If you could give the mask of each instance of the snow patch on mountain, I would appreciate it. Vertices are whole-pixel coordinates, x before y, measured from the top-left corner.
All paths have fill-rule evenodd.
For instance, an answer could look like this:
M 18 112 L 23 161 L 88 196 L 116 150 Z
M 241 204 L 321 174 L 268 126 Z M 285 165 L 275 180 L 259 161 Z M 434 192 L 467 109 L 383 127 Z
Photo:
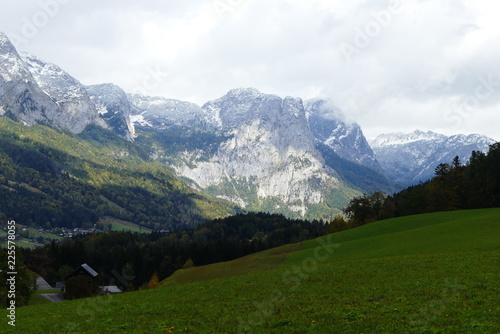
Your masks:
M 89 97 L 83 85 L 55 64 L 47 63 L 36 57 L 27 53 L 22 52 L 20 55 L 38 85 L 57 105 L 62 111 L 58 118 L 53 121 L 58 125 L 75 133 L 80 133 L 88 124 L 98 121 L 98 113 L 96 107 Z
M 446 136 L 429 131 L 425 132 L 417 130 L 412 133 L 407 134 L 401 133 L 383 134 L 374 139 L 371 143 L 376 156 L 386 174 L 398 182 L 405 185 L 410 185 L 425 181 L 433 177 L 435 167 L 441 163 L 451 163 L 455 156 L 459 156 L 462 162 L 466 164 L 473 150 L 485 152 L 488 151 L 490 145 L 496 142 L 492 139 L 478 134 Z
M 204 110 L 194 103 L 161 97 L 153 97 L 136 94 L 128 94 L 129 101 L 137 108 L 135 114 L 136 115 L 140 114 L 142 117 L 136 118 L 134 124 L 138 126 L 145 126 L 153 128 L 156 130 L 164 130 L 173 125 L 190 127 L 195 128 L 210 128 L 212 124 L 211 117 L 212 112 Z
M 392 146 L 405 145 L 411 143 L 422 141 L 438 141 L 446 139 L 445 135 L 438 134 L 431 131 L 424 132 L 416 129 L 413 133 L 408 134 L 402 133 L 398 133 L 384 134 L 380 135 L 370 142 L 372 148 L 385 147 Z
M 60 111 L 56 104 L 37 84 L 26 64 L 5 35 L 0 32 L 0 105 L 3 110 L 3 114 L 17 121 L 22 122 L 28 125 L 34 125 L 42 122 L 50 124 L 54 124 L 58 121 L 57 117 Z

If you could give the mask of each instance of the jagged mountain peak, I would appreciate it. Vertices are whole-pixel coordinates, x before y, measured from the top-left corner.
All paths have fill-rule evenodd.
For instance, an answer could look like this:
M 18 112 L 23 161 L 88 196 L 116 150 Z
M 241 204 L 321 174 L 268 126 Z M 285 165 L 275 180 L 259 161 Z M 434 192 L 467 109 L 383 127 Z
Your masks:
M 448 141 L 451 141 L 462 144 L 469 144 L 471 143 L 485 145 L 489 145 L 494 144 L 495 140 L 486 136 L 478 134 L 456 134 L 458 135 L 453 135 L 449 137 L 448 136 Z
M 88 93 L 92 96 L 93 100 L 98 96 L 99 98 L 116 99 L 116 98 L 126 100 L 127 98 L 127 93 L 120 87 L 112 83 L 103 83 L 101 84 L 84 86 Z
M 0 55 L 5 55 L 12 54 L 19 57 L 19 56 L 16 49 L 9 39 L 5 33 L 0 32 Z
M 255 88 L 251 87 L 241 87 L 239 88 L 231 89 L 225 96 L 231 97 L 246 98 L 254 98 L 264 94 Z
M 202 108 L 208 115 L 212 115 L 213 121 L 218 127 L 224 131 L 229 131 L 254 120 L 259 119 L 272 122 L 278 118 L 283 109 L 284 100 L 278 96 L 262 93 L 256 89 L 252 88 L 238 88 L 230 91 L 220 98 L 205 103 Z M 287 105 L 290 105 L 291 100 L 287 100 Z
M 352 131 L 352 128 L 359 126 L 356 124 L 351 124 L 345 121 L 345 117 L 341 110 L 337 107 L 335 105 L 331 100 L 322 98 L 313 98 L 315 99 L 310 99 L 305 102 L 305 107 L 307 111 L 307 117 L 314 135 L 318 141 L 326 143 L 334 138 L 338 138 L 343 135 L 348 131 Z
M 123 90 L 118 86 L 112 83 L 103 83 L 99 84 L 85 86 L 88 88 L 90 87 L 94 88 L 97 88 L 102 91 L 107 93 L 120 92 L 120 95 Z
M 0 44 L 0 115 L 5 115 L 16 121 L 22 122 L 27 125 L 34 125 L 42 122 L 50 124 L 55 124 L 55 117 L 58 111 L 58 107 L 54 101 L 39 87 L 28 67 L 8 38 L 3 33 Z
M 280 102 L 292 100 L 302 103 L 302 99 L 300 98 L 288 96 L 284 97 L 284 98 L 275 94 L 266 93 L 262 92 L 255 88 L 248 87 L 246 88 L 239 88 L 233 89 L 229 91 L 224 95 L 219 98 L 212 100 L 207 102 L 204 106 L 208 104 L 227 103 L 231 103 L 244 104 L 245 102 L 249 102 L 253 104 L 257 102 L 272 100 L 280 101 Z
M 204 110 L 217 116 L 224 138 L 213 153 L 207 156 L 196 151 L 181 153 L 180 163 L 175 168 L 177 173 L 194 181 L 198 187 L 210 190 L 212 194 L 235 202 L 250 209 L 255 208 L 265 203 L 272 204 L 272 210 L 288 210 L 305 214 L 309 207 L 319 203 L 324 197 L 327 189 L 339 187 L 340 182 L 334 172 L 330 174 L 326 169 L 319 153 L 315 149 L 313 138 L 308 127 L 302 100 L 289 97 L 283 99 L 277 96 L 264 94 L 252 89 L 231 91 L 219 99 L 208 102 L 203 106 Z
M 0 33 L 0 43 L 3 43 L 5 41 L 9 41 L 9 40 L 5 33 L 1 32 Z
M 47 71 L 51 71 L 53 75 L 67 75 L 67 73 L 63 71 L 60 67 L 52 63 L 48 62 L 47 62 L 36 56 L 24 51 L 19 52 L 19 54 L 22 59 L 29 62 L 29 65 L 34 66 L 45 69 Z M 75 80 L 77 79 L 72 78 Z
M 42 124 L 50 124 L 70 131 L 74 133 L 80 133 L 90 123 L 104 124 L 98 117 L 97 111 L 80 82 L 72 77 L 55 64 L 48 63 L 28 53 L 18 53 L 5 34 L 2 34 L 0 45 L 0 114 L 5 115 L 15 120 L 28 125 Z
M 86 91 L 81 83 L 58 66 L 52 63 L 43 61 L 43 60 L 33 55 L 26 52 L 20 52 L 20 56 L 35 79 L 37 83 L 42 89 L 45 92 L 59 104 L 72 101 L 78 99 L 84 99 L 88 100 Z M 87 108 L 94 108 L 90 104 Z
M 6 82 L 17 80 L 22 80 L 26 83 L 33 80 L 31 74 L 25 65 L 20 55 L 16 49 L 5 34 L 2 34 L 2 38 L 0 38 L 0 79 Z
M 81 83 L 58 66 L 52 63 L 44 61 L 37 57 L 25 52 L 21 52 L 20 55 L 26 67 L 30 72 L 41 90 L 55 102 L 61 113 L 52 117 L 52 122 L 59 127 L 67 129 L 74 133 L 80 133 L 88 125 L 92 123 L 99 123 L 98 114 L 95 106 L 90 99 L 86 90 Z
M 161 106 L 167 105 L 171 108 L 177 106 L 189 105 L 190 107 L 200 109 L 200 107 L 196 104 L 191 102 L 168 98 L 160 96 L 149 96 L 138 94 L 127 94 L 132 101 L 134 101 L 136 106 L 141 109 L 145 110 L 147 108 L 141 108 L 141 104 L 145 107 L 154 105 Z M 161 112 L 165 110 L 159 109 L 158 111 Z

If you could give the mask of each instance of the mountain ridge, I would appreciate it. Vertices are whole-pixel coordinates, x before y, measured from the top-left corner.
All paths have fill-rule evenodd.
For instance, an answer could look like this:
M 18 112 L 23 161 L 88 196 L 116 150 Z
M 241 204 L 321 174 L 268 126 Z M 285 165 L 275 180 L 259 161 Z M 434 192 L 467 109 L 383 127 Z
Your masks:
M 454 157 L 458 156 L 463 163 L 467 162 L 472 152 L 475 151 L 487 152 L 491 144 L 495 143 L 495 140 L 483 135 L 475 134 L 465 135 L 461 134 L 448 136 L 429 131 L 425 132 L 416 129 L 413 133 L 400 133 L 382 134 L 370 142 L 376 157 L 381 164 L 387 175 L 398 182 L 407 186 L 428 180 L 434 175 L 434 168 L 441 163 L 451 163 Z

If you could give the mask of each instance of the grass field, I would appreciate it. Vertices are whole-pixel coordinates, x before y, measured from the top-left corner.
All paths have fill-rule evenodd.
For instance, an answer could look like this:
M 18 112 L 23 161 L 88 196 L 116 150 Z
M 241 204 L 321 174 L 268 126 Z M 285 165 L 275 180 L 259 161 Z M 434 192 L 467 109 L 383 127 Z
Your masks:
M 61 240 L 64 238 L 56 234 L 49 233 L 39 234 L 37 229 L 30 227 L 25 229 L 30 232 L 30 239 L 23 238 L 19 239 L 16 239 L 16 245 L 19 247 L 28 248 L 32 248 L 43 245 L 44 244 L 37 243 L 33 243 L 31 240 L 32 238 L 35 239 L 39 236 L 43 236 L 44 238 L 51 239 L 56 239 Z M 7 246 L 7 241 L 5 240 L 0 242 L 0 248 L 6 248 Z M 7 232 L 1 228 L 0 229 L 0 237 L 6 236 Z
M 500 209 L 487 209 L 429 214 L 382 221 L 310 241 L 269 250 L 232 261 L 178 271 L 157 289 L 53 304 L 24 307 L 17 310 L 16 328 L 8 328 L 1 333 L 115 333 L 381 333 L 500 333 L 500 288 L 498 282 L 500 275 Z M 8 327 L 5 319 L 0 328 Z
M 29 302 L 29 306 L 51 304 L 51 301 L 41 296 L 40 297 L 40 292 L 37 291 L 37 292 L 33 294 Z
M 111 224 L 112 226 L 111 230 L 114 231 L 122 231 L 129 232 L 148 233 L 152 232 L 152 230 L 148 228 L 144 227 L 141 227 L 137 224 L 128 221 L 122 220 L 110 216 L 107 216 L 100 218 L 99 223 L 107 224 Z

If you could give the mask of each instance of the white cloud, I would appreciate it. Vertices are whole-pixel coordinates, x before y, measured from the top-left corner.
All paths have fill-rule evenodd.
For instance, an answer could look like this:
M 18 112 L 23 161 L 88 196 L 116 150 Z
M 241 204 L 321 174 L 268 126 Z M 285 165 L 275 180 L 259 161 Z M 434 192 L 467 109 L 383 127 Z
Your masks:
M 412 131 L 417 128 L 445 132 L 485 133 L 500 141 L 500 132 L 493 124 L 500 124 L 500 87 L 495 86 L 487 99 L 481 99 L 473 111 L 451 114 L 475 93 L 484 78 L 491 78 L 495 84 L 500 81 L 500 69 L 497 65 L 500 54 L 500 25 L 497 15 L 500 5 L 488 0 L 456 0 L 434 2 L 425 0 L 327 1 L 258 0 L 130 1 L 25 0 L 21 1 L 3 1 L 0 5 L 0 30 L 12 35 L 23 36 L 23 29 L 50 4 L 58 3 L 57 13 L 30 38 L 18 47 L 59 65 L 85 84 L 112 82 L 132 91 L 149 77 L 152 68 L 161 72 L 162 78 L 154 85 L 148 85 L 148 93 L 189 100 L 200 104 L 219 97 L 232 88 L 252 86 L 266 93 L 310 98 L 321 95 L 329 98 L 341 108 L 348 118 L 357 120 L 368 136 L 390 131 Z M 344 44 L 356 47 L 349 62 L 341 48 Z

